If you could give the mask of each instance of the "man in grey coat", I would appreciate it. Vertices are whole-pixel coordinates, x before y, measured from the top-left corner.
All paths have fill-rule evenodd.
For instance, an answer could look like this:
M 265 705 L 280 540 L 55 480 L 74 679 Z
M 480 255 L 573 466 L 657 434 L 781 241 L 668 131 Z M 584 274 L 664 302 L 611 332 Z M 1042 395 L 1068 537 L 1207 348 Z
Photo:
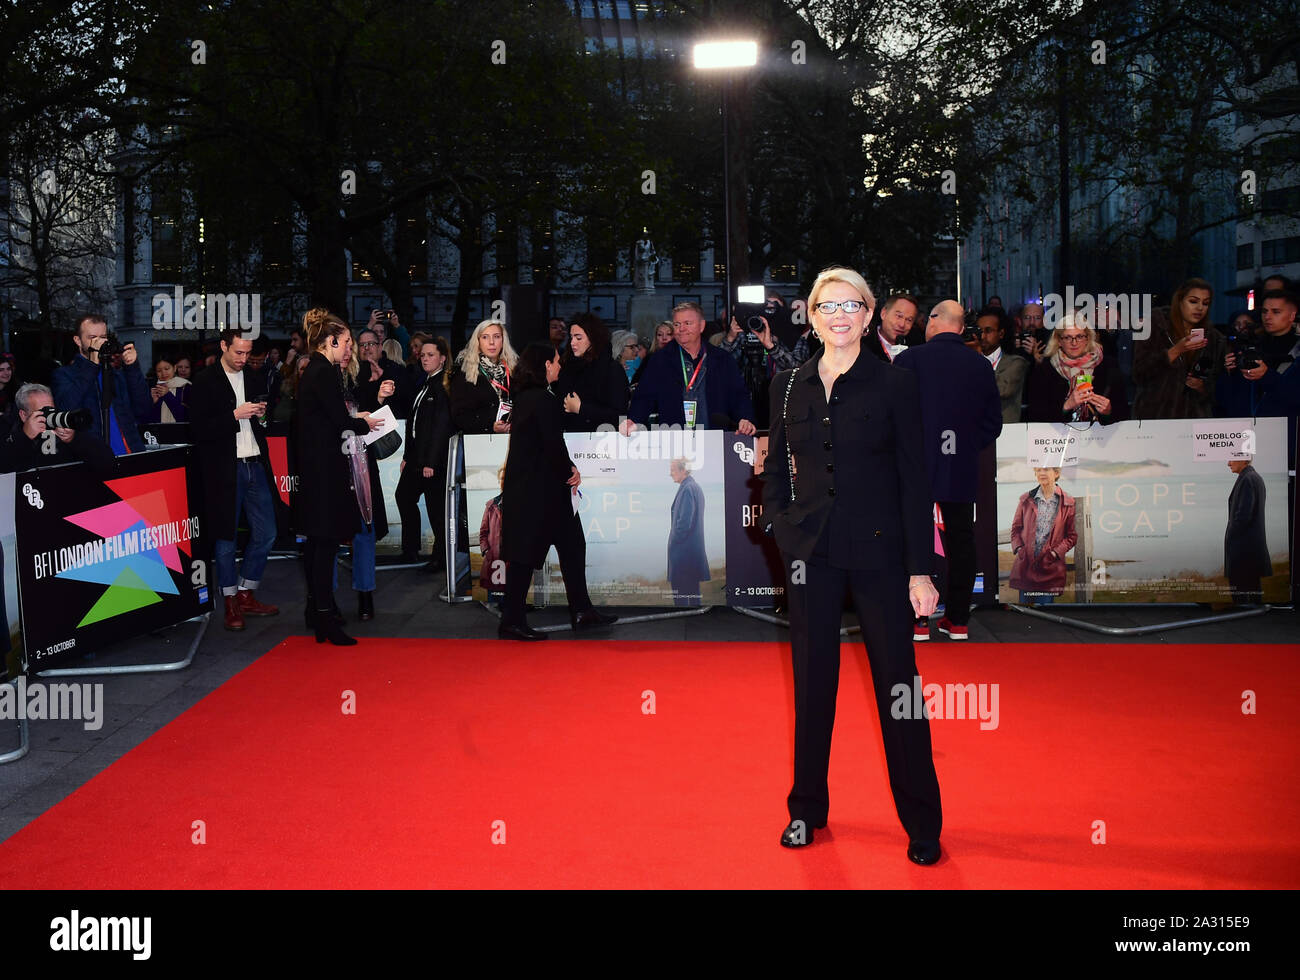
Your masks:
M 1265 483 L 1248 460 L 1231 460 L 1228 465 L 1237 478 L 1228 500 L 1229 517 L 1224 539 L 1224 566 L 1235 603 L 1254 604 L 1262 601 L 1261 577 L 1274 574 L 1266 539 L 1265 516 Z
M 701 582 L 711 579 L 705 548 L 703 523 L 704 509 L 704 493 L 690 474 L 688 460 L 679 457 L 670 463 L 670 476 L 679 486 L 671 508 L 671 525 L 667 548 L 667 576 L 677 606 L 701 606 Z

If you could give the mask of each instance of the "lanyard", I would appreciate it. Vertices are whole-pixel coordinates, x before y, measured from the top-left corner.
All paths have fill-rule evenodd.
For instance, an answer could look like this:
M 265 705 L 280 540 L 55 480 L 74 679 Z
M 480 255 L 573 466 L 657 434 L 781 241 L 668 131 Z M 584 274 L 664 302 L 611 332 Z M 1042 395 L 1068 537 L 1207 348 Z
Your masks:
M 684 353 L 679 347 L 679 356 L 681 359 L 681 365 L 685 390 L 689 392 L 693 388 L 699 373 L 703 366 L 704 356 L 702 351 L 700 359 L 688 381 L 687 363 Z
M 484 373 L 491 385 L 497 390 L 499 401 L 509 401 L 510 393 L 509 387 L 510 383 L 510 376 L 508 366 L 503 365 L 506 379 L 505 386 L 495 380 L 490 374 Z

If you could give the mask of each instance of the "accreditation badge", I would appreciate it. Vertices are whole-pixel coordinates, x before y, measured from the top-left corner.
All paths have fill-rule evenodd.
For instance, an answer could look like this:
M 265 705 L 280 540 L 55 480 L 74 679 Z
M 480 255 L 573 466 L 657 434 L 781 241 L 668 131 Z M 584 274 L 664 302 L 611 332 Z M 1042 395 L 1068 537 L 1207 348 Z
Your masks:
M 683 406 L 684 421 L 687 428 L 693 428 L 696 423 L 697 401 L 692 399 L 684 399 Z

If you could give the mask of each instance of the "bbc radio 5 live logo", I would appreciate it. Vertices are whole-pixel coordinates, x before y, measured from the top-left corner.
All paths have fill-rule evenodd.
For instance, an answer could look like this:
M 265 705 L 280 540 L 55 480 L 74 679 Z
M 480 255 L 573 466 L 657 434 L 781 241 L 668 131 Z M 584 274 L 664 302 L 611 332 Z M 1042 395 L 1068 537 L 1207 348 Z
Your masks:
M 260 333 L 260 294 L 231 293 L 227 294 L 185 293 L 181 286 L 176 286 L 171 294 L 159 293 L 152 296 L 152 325 L 157 329 L 220 331 L 224 329 L 240 329 L 249 335 L 249 339 L 256 339 Z

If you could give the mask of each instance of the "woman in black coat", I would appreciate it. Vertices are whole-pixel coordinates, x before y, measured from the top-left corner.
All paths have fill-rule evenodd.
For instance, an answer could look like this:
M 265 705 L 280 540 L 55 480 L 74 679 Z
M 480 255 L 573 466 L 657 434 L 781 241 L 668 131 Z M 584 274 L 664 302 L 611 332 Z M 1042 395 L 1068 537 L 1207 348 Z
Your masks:
M 568 355 L 553 388 L 563 401 L 565 431 L 595 432 L 604 424 L 615 430 L 625 415 L 629 400 L 629 387 L 626 371 L 611 358 L 608 328 L 595 314 L 585 313 L 577 316 L 569 327 L 570 341 Z
M 402 542 L 401 563 L 408 564 L 418 561 L 421 543 L 421 529 L 418 506 L 420 496 L 424 497 L 427 514 L 437 542 L 426 568 L 433 572 L 445 564 L 437 545 L 444 543 L 445 489 L 448 447 L 451 433 L 450 407 L 446 387 L 447 343 L 440 337 L 428 341 L 422 345 L 419 364 L 424 380 L 417 392 L 407 418 L 400 477 L 395 494 L 401 522 Z
M 456 430 L 469 434 L 506 433 L 510 431 L 511 377 L 517 358 L 501 323 L 493 320 L 484 320 L 478 324 L 460 354 L 450 380 L 449 395 L 452 419 Z
M 1022 420 L 1029 422 L 1098 422 L 1105 424 L 1129 419 L 1129 410 L 1124 379 L 1114 358 L 1107 358 L 1094 330 L 1081 315 L 1065 315 L 1050 337 L 1043 359 L 1033 366 L 1026 381 L 1027 410 Z M 1091 389 L 1080 389 L 1076 381 L 1079 376 L 1091 377 Z
M 552 544 L 558 553 L 574 630 L 612 623 L 618 618 L 595 611 L 588 595 L 585 576 L 585 539 L 572 497 L 582 479 L 568 454 L 563 435 L 563 410 L 548 386 L 560 376 L 560 355 L 547 343 L 530 343 L 518 361 L 514 379 L 510 444 L 503 477 L 501 557 L 507 562 L 506 586 L 499 637 L 523 640 L 545 640 L 546 634 L 528 628 L 525 616 L 525 598 L 533 570 L 541 567 Z
M 341 451 L 343 434 L 364 435 L 378 426 L 365 414 L 352 418 L 345 403 L 340 367 L 351 356 L 352 338 L 346 323 L 322 309 L 313 309 L 303 317 L 311 357 L 299 384 L 293 428 L 298 480 L 294 517 L 296 530 L 305 536 L 304 556 L 307 579 L 308 612 L 313 618 L 317 642 L 328 640 L 337 645 L 354 645 L 357 641 L 342 632 L 334 615 L 332 577 L 335 558 L 340 541 L 352 537 L 361 520 L 353 485 L 348 457 Z

